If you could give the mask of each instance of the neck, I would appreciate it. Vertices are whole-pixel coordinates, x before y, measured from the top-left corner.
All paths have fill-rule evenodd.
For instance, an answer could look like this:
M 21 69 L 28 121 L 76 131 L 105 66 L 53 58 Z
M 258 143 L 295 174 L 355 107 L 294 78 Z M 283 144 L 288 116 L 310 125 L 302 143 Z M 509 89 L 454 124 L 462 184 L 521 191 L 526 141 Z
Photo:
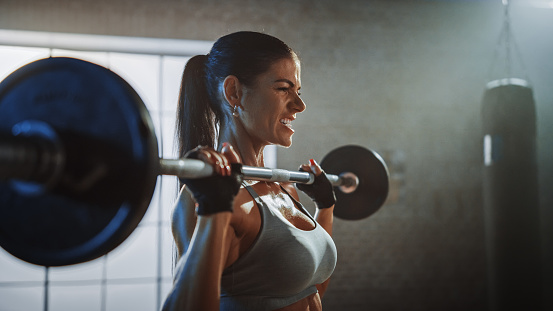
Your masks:
M 261 143 L 256 143 L 250 136 L 239 121 L 233 117 L 233 119 L 223 123 L 221 126 L 218 141 L 218 146 L 222 146 L 223 142 L 227 142 L 233 146 L 238 153 L 243 165 L 262 167 L 264 166 L 264 162 L 263 153 L 265 144 Z

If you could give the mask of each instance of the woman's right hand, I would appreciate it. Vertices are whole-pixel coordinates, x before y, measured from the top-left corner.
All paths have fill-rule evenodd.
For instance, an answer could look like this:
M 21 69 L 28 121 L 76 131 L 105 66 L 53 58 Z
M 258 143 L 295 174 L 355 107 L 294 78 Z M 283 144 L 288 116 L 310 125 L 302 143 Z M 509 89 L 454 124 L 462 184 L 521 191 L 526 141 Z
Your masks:
M 194 179 L 180 179 L 187 187 L 197 203 L 197 215 L 208 215 L 223 212 L 232 212 L 234 199 L 239 190 L 242 179 L 240 172 L 240 160 L 238 154 L 230 144 L 224 143 L 221 152 L 218 152 L 212 148 L 208 147 L 197 147 L 186 154 L 185 157 L 199 159 L 209 164 L 213 167 L 215 174 L 209 177 Z

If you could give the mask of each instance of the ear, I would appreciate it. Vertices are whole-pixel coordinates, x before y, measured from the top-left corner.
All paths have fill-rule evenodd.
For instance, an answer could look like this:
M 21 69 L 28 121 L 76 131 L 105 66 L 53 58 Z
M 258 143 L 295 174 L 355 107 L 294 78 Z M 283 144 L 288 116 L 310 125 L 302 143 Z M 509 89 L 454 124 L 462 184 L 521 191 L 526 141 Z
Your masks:
M 240 105 L 242 93 L 242 86 L 240 82 L 236 76 L 230 75 L 225 78 L 223 85 L 223 94 L 226 101 L 231 105 L 231 110 L 235 105 Z

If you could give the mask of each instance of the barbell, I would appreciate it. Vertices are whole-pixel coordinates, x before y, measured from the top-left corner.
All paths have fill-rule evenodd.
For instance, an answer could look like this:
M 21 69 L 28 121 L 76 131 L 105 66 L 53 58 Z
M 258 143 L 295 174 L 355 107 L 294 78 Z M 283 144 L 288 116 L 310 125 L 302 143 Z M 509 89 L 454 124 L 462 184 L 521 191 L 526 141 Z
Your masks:
M 73 58 L 53 57 L 32 62 L 13 72 L 0 83 L 0 246 L 16 257 L 33 264 L 48 266 L 60 266 L 81 263 L 100 257 L 117 247 L 134 231 L 149 206 L 159 175 L 173 175 L 184 178 L 198 178 L 212 175 L 212 167 L 199 160 L 189 159 L 164 159 L 159 157 L 158 143 L 150 115 L 139 95 L 124 79 L 106 68 L 89 62 Z M 356 220 L 370 216 L 382 206 L 388 194 L 388 170 L 382 158 L 375 152 L 360 146 L 348 145 L 333 150 L 320 162 L 336 190 L 337 201 L 334 213 L 337 218 Z M 266 181 L 311 183 L 314 177 L 312 173 L 245 166 L 241 166 L 243 178 Z

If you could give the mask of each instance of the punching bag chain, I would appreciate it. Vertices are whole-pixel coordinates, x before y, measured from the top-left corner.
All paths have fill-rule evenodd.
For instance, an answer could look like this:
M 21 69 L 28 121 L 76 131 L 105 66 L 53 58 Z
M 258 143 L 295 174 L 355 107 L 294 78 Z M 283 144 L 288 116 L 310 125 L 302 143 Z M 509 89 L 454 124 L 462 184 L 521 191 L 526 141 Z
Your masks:
M 500 59 L 500 54 L 502 50 L 504 54 L 504 62 L 503 72 L 497 73 L 502 76 L 497 78 L 510 78 L 514 77 L 513 68 L 513 51 L 517 60 L 520 64 L 521 75 L 526 81 L 530 82 L 526 70 L 519 48 L 515 39 L 514 38 L 511 27 L 510 6 L 509 0 L 502 0 L 504 13 L 503 18 L 503 25 L 497 42 L 488 76 L 488 80 L 493 80 L 493 75 L 496 64 Z

